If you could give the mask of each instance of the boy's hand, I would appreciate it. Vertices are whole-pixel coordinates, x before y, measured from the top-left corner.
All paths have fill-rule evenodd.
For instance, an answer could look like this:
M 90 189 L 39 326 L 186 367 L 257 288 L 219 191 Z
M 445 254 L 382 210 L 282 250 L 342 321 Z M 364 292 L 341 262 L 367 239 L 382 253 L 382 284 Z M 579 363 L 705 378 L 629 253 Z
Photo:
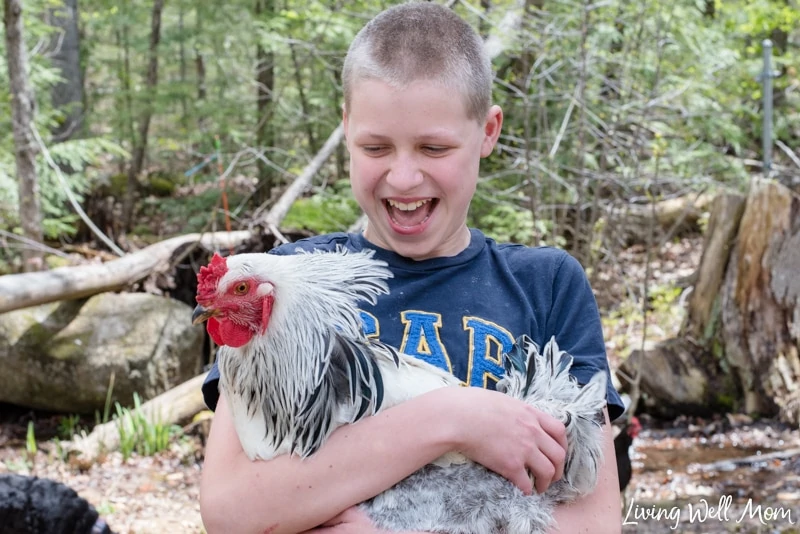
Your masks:
M 453 417 L 452 422 L 459 446 L 458 451 L 504 477 L 520 488 L 526 494 L 530 494 L 534 489 L 541 494 L 554 482 L 562 478 L 567 447 L 565 427 L 559 420 L 524 403 L 499 392 L 470 387 L 466 388 L 447 388 L 452 402 L 447 411 Z

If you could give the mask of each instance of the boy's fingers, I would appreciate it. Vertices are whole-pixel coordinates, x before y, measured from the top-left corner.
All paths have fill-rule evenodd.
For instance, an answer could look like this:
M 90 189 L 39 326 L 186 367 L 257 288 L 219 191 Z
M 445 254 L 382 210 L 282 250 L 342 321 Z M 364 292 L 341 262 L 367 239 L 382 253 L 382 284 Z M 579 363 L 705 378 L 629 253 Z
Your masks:
M 526 463 L 526 467 L 529 477 L 533 479 L 533 486 L 537 492 L 542 493 L 554 482 L 563 476 L 564 462 L 566 455 L 566 450 L 562 447 L 561 443 L 548 434 L 537 441 L 536 448 L 530 452 L 530 457 Z
M 542 414 L 540 421 L 541 428 L 548 435 L 538 444 L 539 448 L 555 467 L 555 472 L 553 480 L 558 480 L 563 476 L 564 466 L 564 462 L 567 452 L 567 443 L 565 426 L 557 419 L 546 414 Z
M 534 465 L 528 467 L 528 471 L 532 479 L 534 487 L 537 493 L 544 493 L 550 485 L 555 479 L 556 469 L 551 460 L 544 455 L 540 453 Z
M 567 447 L 566 432 L 564 424 L 558 419 L 543 412 L 540 411 L 539 422 L 543 430 L 555 440 L 565 451 Z
M 509 477 L 509 481 L 520 489 L 524 495 L 531 495 L 534 489 L 535 476 L 530 469 L 526 468 L 516 473 L 513 477 Z

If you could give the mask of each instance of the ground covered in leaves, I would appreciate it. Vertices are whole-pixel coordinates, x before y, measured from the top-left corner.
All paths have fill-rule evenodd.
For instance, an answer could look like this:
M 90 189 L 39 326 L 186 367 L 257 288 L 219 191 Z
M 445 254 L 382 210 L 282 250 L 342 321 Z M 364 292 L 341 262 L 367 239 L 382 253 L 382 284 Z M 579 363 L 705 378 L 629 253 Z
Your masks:
M 643 430 L 632 447 L 634 471 L 623 511 L 624 533 L 696 532 L 701 533 L 800 533 L 800 433 L 769 419 L 754 421 L 742 416 L 701 419 L 683 418 L 673 421 L 661 421 L 642 416 Z M 168 450 L 151 457 L 133 456 L 125 460 L 119 452 L 110 453 L 91 466 L 63 458 L 58 446 L 59 429 L 63 430 L 65 416 L 0 405 L 0 472 L 15 472 L 52 478 L 67 483 L 97 507 L 114 531 L 121 534 L 204 533 L 199 513 L 199 478 L 202 462 L 205 425 L 187 425 L 182 436 L 174 440 Z M 592 275 L 602 313 L 610 362 L 615 369 L 631 349 L 641 347 L 644 322 L 649 343 L 677 334 L 682 317 L 683 305 L 691 276 L 699 261 L 703 241 L 696 237 L 669 242 L 647 262 L 645 247 L 629 248 Z M 38 446 L 34 454 L 27 439 L 28 421 L 32 421 Z M 640 298 L 646 281 L 649 297 L 645 306 Z
M 183 436 L 172 440 L 169 449 L 148 458 L 134 454 L 125 460 L 120 452 L 111 452 L 102 457 L 99 462 L 87 465 L 74 458 L 65 457 L 59 447 L 58 429 L 63 419 L 61 415 L 27 411 L 16 407 L 0 404 L 0 473 L 12 472 L 57 480 L 67 484 L 95 506 L 116 534 L 204 533 L 199 511 L 199 485 L 205 426 L 193 424 L 186 427 Z M 39 445 L 32 451 L 27 438 L 27 424 L 34 420 Z

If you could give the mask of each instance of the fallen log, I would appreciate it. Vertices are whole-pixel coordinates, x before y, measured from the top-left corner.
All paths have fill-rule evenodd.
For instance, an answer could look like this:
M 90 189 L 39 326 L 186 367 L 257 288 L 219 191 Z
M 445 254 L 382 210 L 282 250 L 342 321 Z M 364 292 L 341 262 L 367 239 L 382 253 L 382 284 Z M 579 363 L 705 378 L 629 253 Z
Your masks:
M 207 373 L 203 373 L 164 393 L 146 402 L 137 410 L 132 410 L 133 415 L 142 414 L 148 421 L 157 422 L 166 425 L 177 424 L 189 420 L 206 407 L 202 395 L 201 386 L 205 379 Z M 72 441 L 63 443 L 64 448 L 71 453 L 77 453 L 81 462 L 91 462 L 104 452 L 115 450 L 120 445 L 120 435 L 117 420 L 113 420 L 96 426 L 87 436 L 75 436 Z
M 700 218 L 708 212 L 714 197 L 708 194 L 698 194 L 694 193 L 658 201 L 648 204 L 622 204 L 617 200 L 612 201 L 600 200 L 600 219 L 606 238 L 622 248 L 649 243 L 651 231 L 656 244 L 665 243 L 674 237 L 700 232 Z M 552 213 L 553 220 L 558 222 L 558 231 L 574 249 L 575 242 L 585 240 L 589 236 L 578 233 L 580 228 L 589 228 L 599 222 L 593 219 L 591 204 L 565 204 L 550 207 L 542 206 L 542 210 Z M 523 205 L 530 203 L 530 197 L 521 196 L 519 202 Z
M 701 217 L 708 209 L 714 199 L 714 195 L 704 194 L 690 194 L 674 198 L 659 201 L 652 204 L 634 204 L 611 208 L 606 216 L 613 230 L 612 234 L 617 241 L 624 246 L 628 246 L 638 243 L 647 243 L 652 226 L 655 231 L 655 236 L 658 241 L 666 241 L 676 235 L 680 235 L 688 231 L 696 231 L 698 227 L 698 222 Z
M 186 245 L 197 243 L 209 249 L 219 249 L 232 248 L 250 239 L 253 235 L 248 231 L 230 232 L 222 232 L 203 234 L 191 234 L 175 237 L 152 245 L 118 259 L 104 263 L 64 267 L 46 271 L 7 275 L 0 277 L 0 313 L 50 302 L 82 298 L 102 292 L 120 290 L 160 270 L 168 267 L 169 261 L 175 251 Z
M 761 454 L 750 455 L 745 457 L 730 458 L 707 463 L 690 464 L 696 469 L 702 471 L 729 471 L 737 467 L 753 465 L 759 463 L 788 460 L 800 456 L 800 448 L 793 448 L 784 450 Z

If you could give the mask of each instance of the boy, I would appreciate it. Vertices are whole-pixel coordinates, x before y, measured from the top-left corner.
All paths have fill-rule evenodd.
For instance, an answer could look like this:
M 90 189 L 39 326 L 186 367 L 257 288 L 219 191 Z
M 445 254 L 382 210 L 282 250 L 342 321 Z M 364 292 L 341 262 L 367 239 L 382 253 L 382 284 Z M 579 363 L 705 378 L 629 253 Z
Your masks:
M 502 374 L 500 355 L 524 332 L 542 346 L 554 334 L 561 348 L 575 356 L 573 374 L 584 384 L 595 371 L 608 369 L 596 303 L 580 265 L 563 251 L 499 245 L 466 225 L 467 211 L 476 187 L 480 159 L 491 154 L 502 129 L 502 110 L 490 103 L 492 72 L 480 39 L 469 25 L 441 5 L 415 2 L 391 8 L 374 19 L 355 37 L 344 63 L 344 119 L 353 194 L 370 220 L 364 233 L 321 236 L 282 247 L 272 253 L 287 254 L 299 249 L 369 248 L 393 270 L 389 293 L 374 306 L 363 307 L 365 332 L 450 371 L 473 387 L 436 390 L 337 431 L 316 454 L 306 460 L 285 456 L 266 462 L 250 462 L 241 449 L 224 397 L 219 399 L 214 371 L 203 388 L 207 403 L 217 411 L 207 446 L 201 493 L 201 510 L 208 532 L 326 532 L 336 534 L 376 532 L 365 517 L 352 506 L 377 494 L 448 451 L 455 449 L 509 479 L 527 493 L 544 490 L 562 475 L 566 444 L 563 424 L 518 400 L 490 390 Z M 605 464 L 601 467 L 597 490 L 577 503 L 559 508 L 555 514 L 561 532 L 620 532 L 619 499 L 610 426 L 605 423 Z M 616 417 L 623 411 L 618 394 L 609 386 L 607 416 Z

